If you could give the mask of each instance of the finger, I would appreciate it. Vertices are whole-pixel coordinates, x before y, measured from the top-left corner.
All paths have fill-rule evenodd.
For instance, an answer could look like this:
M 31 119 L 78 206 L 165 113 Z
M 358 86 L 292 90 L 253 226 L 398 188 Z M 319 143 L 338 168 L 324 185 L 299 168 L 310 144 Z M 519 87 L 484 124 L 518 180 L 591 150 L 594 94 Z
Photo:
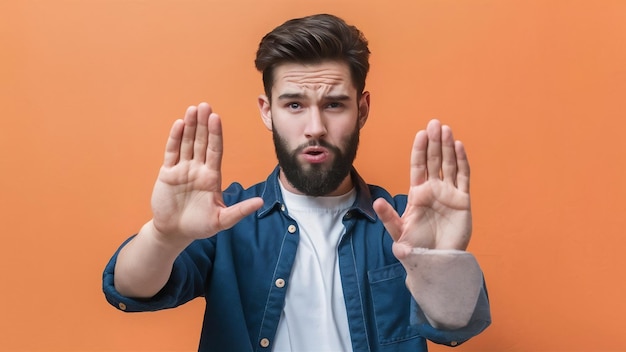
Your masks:
M 442 173 L 444 181 L 456 187 L 457 175 L 457 159 L 455 151 L 455 144 L 451 128 L 445 124 L 441 129 L 442 148 Z
M 221 120 L 218 114 L 211 113 L 208 118 L 208 142 L 206 152 L 206 163 L 208 168 L 212 170 L 219 171 L 221 170 L 221 165 L 223 150 L 223 141 Z
M 458 189 L 466 193 L 469 193 L 470 183 L 470 168 L 469 163 L 466 152 L 464 146 L 461 141 L 455 141 L 455 151 L 457 162 L 456 160 L 458 171 L 456 177 L 456 181 Z
M 193 148 L 195 137 L 195 133 L 197 125 L 197 107 L 191 105 L 187 110 L 184 119 L 184 126 L 180 151 L 180 160 L 190 160 L 193 156 Z
M 178 162 L 180 154 L 180 148 L 183 130 L 184 123 L 182 119 L 177 119 L 173 124 L 171 128 L 167 143 L 166 144 L 164 159 L 164 167 L 172 167 Z
M 206 103 L 200 103 L 197 108 L 197 127 L 195 133 L 195 138 L 193 148 L 193 159 L 204 163 L 206 158 L 206 154 L 208 139 L 208 120 L 211 113 L 211 107 Z
M 400 238 L 402 231 L 402 220 L 399 216 L 395 210 L 384 198 L 379 198 L 374 201 L 373 206 L 376 213 L 391 236 L 393 240 L 397 242 Z
M 410 169 L 410 185 L 413 186 L 419 185 L 425 182 L 427 174 L 426 155 L 426 150 L 428 143 L 428 137 L 426 131 L 422 130 L 416 134 L 413 145 L 411 154 Z
M 251 214 L 260 208 L 263 204 L 263 200 L 259 197 L 254 197 L 235 204 L 229 207 L 223 209 L 220 213 L 219 218 L 219 222 L 222 230 L 227 229 L 233 226 L 245 217 Z
M 439 121 L 434 119 L 429 122 L 427 129 L 428 138 L 427 155 L 427 169 L 428 179 L 438 179 L 440 176 L 442 161 L 441 138 L 441 125 Z

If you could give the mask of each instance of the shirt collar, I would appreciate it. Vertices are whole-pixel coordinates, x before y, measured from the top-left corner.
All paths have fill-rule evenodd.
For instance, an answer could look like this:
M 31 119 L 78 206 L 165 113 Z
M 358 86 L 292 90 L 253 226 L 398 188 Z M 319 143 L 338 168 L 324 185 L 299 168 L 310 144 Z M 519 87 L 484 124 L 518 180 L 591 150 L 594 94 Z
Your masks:
M 283 197 L 281 192 L 278 178 L 280 169 L 277 165 L 272 173 L 266 178 L 265 187 L 261 196 L 264 202 L 263 206 L 257 211 L 257 216 L 261 218 L 266 216 L 274 210 L 280 210 L 284 203 Z M 358 173 L 353 167 L 351 171 L 351 176 L 357 192 L 356 200 L 350 210 L 356 211 L 363 215 L 369 220 L 373 222 L 378 219 L 373 209 L 373 200 L 368 186 Z

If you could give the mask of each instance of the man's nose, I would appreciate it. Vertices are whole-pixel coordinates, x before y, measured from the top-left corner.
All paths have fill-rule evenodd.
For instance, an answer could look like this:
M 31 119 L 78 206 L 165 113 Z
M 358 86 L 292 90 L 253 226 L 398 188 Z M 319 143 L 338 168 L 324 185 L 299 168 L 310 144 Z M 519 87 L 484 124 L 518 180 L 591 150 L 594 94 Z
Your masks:
M 318 108 L 311 108 L 310 111 L 307 123 L 305 130 L 305 134 L 307 138 L 315 138 L 313 139 L 319 138 L 325 136 L 327 132 L 325 123 L 324 118 Z

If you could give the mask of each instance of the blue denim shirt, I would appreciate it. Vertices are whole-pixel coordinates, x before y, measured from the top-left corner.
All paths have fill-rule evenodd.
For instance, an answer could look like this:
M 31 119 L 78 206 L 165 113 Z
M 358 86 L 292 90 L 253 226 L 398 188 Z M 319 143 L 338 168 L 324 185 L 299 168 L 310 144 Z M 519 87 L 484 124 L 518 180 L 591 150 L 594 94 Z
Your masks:
M 133 299 L 120 295 L 114 288 L 113 280 L 117 251 L 106 267 L 103 276 L 103 289 L 109 303 L 125 312 L 152 311 L 175 307 L 200 296 L 205 297 L 206 305 L 199 351 L 271 351 L 272 346 L 285 300 L 285 296 L 299 241 L 299 228 L 284 205 L 276 168 L 266 181 L 244 190 L 240 184 L 234 183 L 223 192 L 224 202 L 229 205 L 256 196 L 263 197 L 264 206 L 234 226 L 208 239 L 196 240 L 183 251 L 176 260 L 168 283 L 157 295 L 148 300 Z M 484 285 L 471 321 L 465 328 L 449 331 L 439 330 L 429 325 L 424 315 L 405 285 L 406 271 L 392 253 L 392 240 L 373 210 L 372 201 L 382 196 L 401 214 L 406 206 L 406 195 L 392 197 L 380 187 L 365 184 L 354 169 L 352 175 L 357 191 L 356 200 L 343 219 L 346 231 L 338 246 L 338 259 L 353 351 L 427 351 L 426 339 L 451 346 L 459 345 L 486 328 L 491 322 L 487 293 Z

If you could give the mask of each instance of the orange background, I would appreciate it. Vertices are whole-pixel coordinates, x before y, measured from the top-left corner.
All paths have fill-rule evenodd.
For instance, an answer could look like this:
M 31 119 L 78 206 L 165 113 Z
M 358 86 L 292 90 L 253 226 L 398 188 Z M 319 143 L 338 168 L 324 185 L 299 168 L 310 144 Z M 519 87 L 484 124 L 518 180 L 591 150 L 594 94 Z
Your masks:
M 225 131 L 224 186 L 235 180 L 247 186 L 265 178 L 275 164 L 271 136 L 262 125 L 255 100 L 262 91 L 261 80 L 252 63 L 261 36 L 286 19 L 319 12 L 332 12 L 359 26 L 371 42 L 372 66 L 367 88 L 372 94 L 372 112 L 363 132 L 357 166 L 365 179 L 399 193 L 407 191 L 409 151 L 414 134 L 433 116 L 452 126 L 457 137 L 465 142 L 472 165 L 472 189 L 475 229 L 471 247 L 485 271 L 492 303 L 493 326 L 456 351 L 625 351 L 626 281 L 624 277 L 626 234 L 626 1 L 418 1 L 414 0 L 362 1 L 246 0 L 226 1 L 5 0 L 0 2 L 0 209 L 2 242 L 0 246 L 0 351 L 189 351 L 197 349 L 203 304 L 199 299 L 177 310 L 126 315 L 107 305 L 101 291 L 101 270 L 117 246 L 150 218 L 149 200 L 170 125 L 190 105 L 209 100 L 222 117 Z M 431 351 L 448 350 L 431 344 Z

